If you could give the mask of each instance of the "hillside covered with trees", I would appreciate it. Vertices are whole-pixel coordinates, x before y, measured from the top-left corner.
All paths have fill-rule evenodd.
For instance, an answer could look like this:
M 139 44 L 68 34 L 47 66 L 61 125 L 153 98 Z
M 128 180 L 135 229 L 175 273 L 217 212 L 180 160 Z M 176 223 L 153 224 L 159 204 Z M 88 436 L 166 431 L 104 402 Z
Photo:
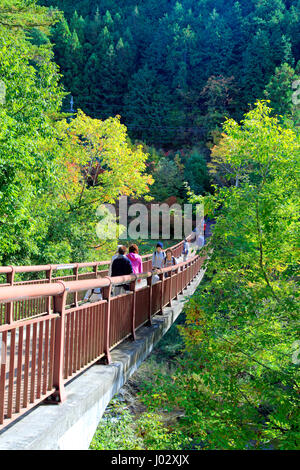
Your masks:
M 101 118 L 120 115 L 128 129 L 130 137 L 167 150 L 213 142 L 225 116 L 239 120 L 248 109 L 258 99 L 269 98 L 273 103 L 273 108 L 282 112 L 281 95 L 286 83 L 272 83 L 271 89 L 265 90 L 278 68 L 286 64 L 282 74 L 291 84 L 295 74 L 299 73 L 300 45 L 299 19 L 300 9 L 299 0 L 180 0 L 124 0 L 120 1 L 108 0 L 42 0 L 43 5 L 58 7 L 64 11 L 64 18 L 54 26 L 52 41 L 54 45 L 55 59 L 61 69 L 66 90 L 73 96 L 75 109 L 79 108 L 91 116 Z M 64 103 L 64 110 L 70 110 L 69 96 Z M 40 36 L 40 42 L 49 40 Z

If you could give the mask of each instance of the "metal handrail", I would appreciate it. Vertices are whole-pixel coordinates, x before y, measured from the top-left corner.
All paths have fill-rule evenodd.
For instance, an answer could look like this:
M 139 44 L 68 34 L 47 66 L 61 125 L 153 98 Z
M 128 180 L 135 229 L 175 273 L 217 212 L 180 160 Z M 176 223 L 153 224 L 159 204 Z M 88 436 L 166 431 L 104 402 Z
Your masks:
M 61 295 L 65 289 L 67 293 L 72 293 L 91 289 L 108 287 L 110 284 L 114 286 L 122 284 L 126 284 L 141 279 L 147 279 L 157 272 L 157 274 L 168 273 L 172 271 L 176 271 L 180 268 L 184 268 L 184 267 L 197 259 L 199 255 L 197 255 L 185 261 L 177 264 L 177 265 L 155 270 L 155 271 L 138 274 L 134 274 L 123 276 L 99 278 L 95 279 L 63 282 L 64 281 L 55 282 L 48 284 L 37 284 L 14 286 L 4 287 L 0 289 L 0 303 L 7 303 L 22 300 L 41 297 Z
M 81 268 L 85 268 L 89 267 L 96 268 L 102 266 L 109 265 L 111 261 L 109 260 L 102 260 L 104 261 L 99 261 L 79 263 L 54 264 L 38 265 L 32 266 L 28 265 L 24 266 L 0 266 L 0 274 L 22 273 L 37 272 L 46 272 L 63 270 Z M 171 247 L 168 249 L 174 250 L 182 245 L 184 241 L 182 241 Z M 151 254 L 141 255 L 142 259 L 145 260 L 152 258 L 152 252 Z M 186 239 L 190 239 L 193 235 L 189 235 Z

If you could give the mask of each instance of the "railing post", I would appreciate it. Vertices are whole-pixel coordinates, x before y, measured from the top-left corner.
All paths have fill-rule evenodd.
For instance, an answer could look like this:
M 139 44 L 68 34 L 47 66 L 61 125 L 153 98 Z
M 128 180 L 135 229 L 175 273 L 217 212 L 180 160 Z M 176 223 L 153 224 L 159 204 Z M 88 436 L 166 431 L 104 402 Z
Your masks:
M 200 271 L 202 267 L 202 263 L 203 264 L 201 259 L 199 256 L 196 261 L 196 275 L 197 273 L 197 276 Z
M 95 277 L 97 280 L 98 274 L 98 264 L 97 264 L 93 267 L 93 272 L 95 273 Z
M 183 271 L 182 273 L 182 267 L 181 267 L 179 268 L 178 269 L 178 273 L 179 285 L 180 287 L 178 289 L 178 293 L 181 294 L 183 293 L 182 284 L 183 280 L 182 282 Z
M 187 264 L 184 266 L 185 278 L 184 285 L 184 289 L 186 289 L 188 285 L 188 268 L 189 264 Z
M 0 425 L 2 425 L 4 421 L 5 415 L 5 394 L 6 376 L 6 372 L 7 350 L 7 338 L 8 334 L 6 330 L 5 332 L 2 333 L 2 339 L 0 361 Z
M 5 323 L 10 324 L 14 321 L 13 314 L 14 307 L 14 303 L 12 302 L 10 302 L 5 305 Z M 11 268 L 11 272 L 6 274 L 7 282 L 8 285 L 9 283 L 12 287 L 14 282 L 15 268 L 12 266 L 8 266 Z
M 153 275 L 151 275 L 151 276 L 147 278 L 147 284 L 149 288 L 149 306 L 148 321 L 147 326 L 151 326 L 152 324 L 152 285 Z
M 130 291 L 133 292 L 132 307 L 132 331 L 131 336 L 132 334 L 132 340 L 134 341 L 136 340 L 135 325 L 136 307 L 136 278 L 134 281 L 130 282 Z
M 169 301 L 168 306 L 172 307 L 172 284 L 173 270 L 171 270 L 170 273 L 169 291 Z
M 55 327 L 54 361 L 53 376 L 53 384 L 56 389 L 57 390 L 52 398 L 57 402 L 64 402 L 66 398 L 63 379 L 64 357 L 65 335 L 65 307 L 66 303 L 67 291 L 64 281 L 56 281 L 63 285 L 64 289 L 63 293 L 53 297 L 53 312 L 60 315 L 56 318 Z
M 188 281 L 187 285 L 190 286 L 191 284 L 191 262 L 189 262 L 187 266 L 188 266 L 187 271 Z
M 73 275 L 75 276 L 75 280 L 78 281 L 79 278 L 78 273 L 79 269 L 78 264 L 77 262 L 76 267 L 73 268 Z M 76 308 L 78 305 L 78 291 L 74 292 L 73 297 L 73 301 Z
M 178 288 L 179 272 L 180 268 L 177 267 L 176 272 L 176 292 L 175 299 L 178 300 L 178 293 L 179 295 Z
M 178 257 L 180 257 L 182 253 L 183 249 L 183 242 L 181 242 L 178 248 Z
M 163 315 L 163 306 L 164 290 L 164 273 L 160 273 L 158 274 L 161 281 L 161 295 L 160 308 L 160 312 L 157 314 L 162 315 Z
M 105 363 L 110 365 L 111 361 L 110 348 L 109 342 L 110 344 L 110 326 L 111 304 L 111 299 L 112 281 L 110 277 L 107 276 L 103 277 L 109 280 L 109 286 L 103 288 L 103 295 L 102 293 L 103 299 L 107 301 L 107 312 L 105 324 L 105 344 L 104 348 L 105 356 Z
M 51 264 L 49 267 L 49 270 L 46 271 L 46 278 L 47 278 L 49 283 L 53 282 L 52 281 L 52 278 L 53 268 Z M 47 303 L 47 313 L 50 314 L 51 312 L 51 298 L 49 295 Z

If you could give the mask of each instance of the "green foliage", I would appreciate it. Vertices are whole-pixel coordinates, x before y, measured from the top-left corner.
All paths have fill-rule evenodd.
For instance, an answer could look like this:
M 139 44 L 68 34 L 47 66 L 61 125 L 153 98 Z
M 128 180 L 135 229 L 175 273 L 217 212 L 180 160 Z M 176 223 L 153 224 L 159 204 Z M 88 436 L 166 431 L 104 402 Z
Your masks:
M 150 195 L 157 201 L 161 202 L 171 198 L 176 198 L 178 202 L 186 200 L 187 196 L 187 191 L 186 182 L 192 190 L 198 194 L 203 194 L 210 189 L 210 181 L 205 154 L 208 154 L 207 149 L 198 147 L 188 148 L 184 148 L 177 151 L 172 151 L 164 152 L 163 150 L 157 151 L 153 147 L 149 147 L 143 144 L 143 149 L 148 153 L 147 171 L 154 177 L 154 183 L 150 189 Z
M 147 155 L 143 153 L 141 147 L 130 147 L 127 141 L 126 129 L 120 122 L 118 118 L 111 118 L 104 121 L 92 119 L 80 112 L 71 122 L 60 120 L 55 127 L 58 138 L 47 149 L 57 155 L 57 172 L 53 187 L 56 202 L 52 199 L 48 200 L 45 209 L 45 217 L 48 221 L 48 228 L 42 243 L 41 251 L 44 257 L 52 254 L 51 259 L 55 256 L 57 263 L 60 255 L 64 260 L 69 255 L 69 260 L 86 261 L 98 256 L 102 259 L 106 259 L 117 243 L 117 239 L 119 235 L 115 220 L 102 211 L 103 203 L 114 203 L 119 195 L 140 196 L 148 191 L 148 186 L 152 181 L 150 176 L 144 174 Z M 97 224 L 104 219 L 111 234 L 108 239 L 104 239 Z M 96 254 L 95 247 L 100 250 Z
M 58 20 L 60 14 L 56 11 L 51 10 L 51 12 L 47 9 L 38 5 L 37 4 L 37 0 L 0 0 L 0 24 L 2 28 L 6 28 L 10 30 L 13 30 L 15 35 L 23 31 L 27 28 L 28 29 L 33 28 L 37 26 L 48 31 L 48 27 Z
M 172 127 L 172 122 L 170 122 L 172 110 L 172 101 L 170 89 L 165 84 L 161 83 L 158 76 L 146 64 L 145 67 L 139 69 L 137 73 L 132 78 L 128 88 L 128 92 L 125 97 L 124 102 L 124 111 L 126 123 L 128 122 L 133 135 L 139 139 L 149 141 L 153 144 L 162 144 L 169 142 L 170 136 L 175 133 L 168 128 Z
M 38 243 L 45 229 L 45 221 L 42 214 L 39 210 L 48 194 L 52 178 L 55 174 L 54 155 L 47 155 L 42 149 L 46 142 L 52 140 L 54 136 L 52 127 L 53 117 L 58 113 L 64 93 L 58 83 L 59 78 L 57 66 L 52 62 L 53 55 L 47 44 L 33 45 L 27 40 L 23 26 L 27 28 L 34 24 L 47 24 L 51 22 L 45 10 L 35 6 L 35 2 L 10 1 L 0 4 L 0 35 L 0 76 L 6 87 L 5 101 L 0 106 L 0 119 L 1 123 L 0 140 L 1 149 L 0 158 L 0 221 L 1 225 L 0 248 L 2 263 L 27 262 L 38 252 Z
M 270 106 L 274 111 L 274 113 L 283 117 L 283 119 L 291 121 L 295 124 L 295 127 L 299 126 L 300 122 L 300 106 L 294 103 L 293 102 L 293 95 L 296 91 L 293 87 L 294 82 L 298 82 L 300 79 L 300 75 L 291 67 L 285 63 L 280 67 L 275 69 L 275 73 L 266 87 L 265 94 L 266 98 L 270 101 Z M 300 72 L 300 61 L 297 67 Z
M 171 430 L 164 424 L 160 415 L 153 413 L 142 413 L 140 417 L 135 419 L 133 414 L 129 411 L 127 407 L 115 400 L 110 405 L 109 409 L 100 422 L 90 445 L 90 450 L 173 450 L 185 448 L 189 440 L 179 431 L 175 430 Z
M 157 201 L 164 201 L 171 196 L 179 197 L 179 198 L 183 196 L 184 187 L 183 186 L 183 176 L 180 171 L 176 163 L 164 157 L 162 157 L 155 168 L 153 173 L 154 183 L 151 189 L 151 194 L 153 198 Z
M 193 149 L 190 154 L 189 158 L 186 160 L 184 174 L 185 180 L 188 182 L 191 189 L 193 191 L 197 194 L 202 194 L 209 189 L 209 178 L 207 166 L 205 157 L 197 149 Z
M 176 450 L 184 448 L 189 440 L 186 438 L 182 432 L 175 430 L 171 430 L 163 424 L 161 416 L 155 413 L 144 413 L 136 422 L 139 434 L 142 436 L 144 444 L 146 450 Z
M 90 445 L 90 450 L 139 450 L 143 449 L 143 440 L 137 436 L 134 425 L 134 420 L 129 410 L 118 403 L 113 401 L 110 405 L 109 416 L 105 415 L 104 416 L 98 426 L 96 432 Z
M 226 117 L 241 118 L 244 112 L 259 98 L 264 98 L 264 90 L 283 63 L 293 68 L 300 58 L 299 11 L 299 0 L 266 0 L 262 2 L 238 2 L 234 0 L 163 0 L 159 2 L 152 0 L 119 2 L 112 0 L 97 2 L 89 0 L 79 0 L 74 3 L 69 0 L 42 0 L 42 4 L 61 8 L 65 14 L 65 19 L 53 29 L 56 59 L 64 75 L 64 84 L 74 97 L 76 106 L 94 117 L 105 118 L 119 114 L 128 128 L 131 137 L 165 149 L 196 145 L 201 141 L 214 141 Z M 69 110 L 69 106 L 65 101 L 65 110 Z
M 114 202 L 120 194 L 140 196 L 148 191 L 148 186 L 152 181 L 150 176 L 145 174 L 147 156 L 140 147 L 127 144 L 126 128 L 121 124 L 119 118 L 113 118 L 103 121 L 91 119 L 79 111 L 70 122 L 61 115 L 61 107 L 65 94 L 61 85 L 57 66 L 53 61 L 52 47 L 47 37 L 48 27 L 57 22 L 59 15 L 51 10 L 37 6 L 35 1 L 12 0 L 0 2 L 0 75 L 2 82 L 2 100 L 0 106 L 0 222 L 1 226 L 0 247 L 1 264 L 42 264 L 53 262 L 87 261 L 97 257 L 106 258 L 117 243 L 117 234 L 111 242 L 100 242 L 101 251 L 95 252 L 95 246 L 99 245 L 96 230 L 100 217 L 96 212 L 99 205 L 105 202 Z M 66 21 L 62 20 L 55 26 L 61 30 L 62 42 L 67 49 L 80 52 L 79 35 L 70 32 Z M 83 22 L 75 16 L 73 23 L 79 25 Z
M 225 164 L 229 165 L 239 184 L 217 189 L 208 201 L 209 215 L 216 218 L 209 254 L 206 277 L 186 309 L 186 324 L 179 327 L 185 346 L 183 354 L 178 360 L 176 369 L 171 373 L 157 370 L 143 388 L 141 397 L 153 413 L 160 413 L 163 409 L 183 411 L 176 429 L 191 439 L 194 448 L 213 449 L 297 449 L 299 442 L 299 366 L 294 359 L 295 344 L 299 336 L 299 296 L 297 290 L 297 273 L 299 229 L 299 138 L 292 129 L 283 128 L 264 102 L 258 102 L 253 110 L 246 114 L 241 124 L 229 119 L 225 124 L 223 140 L 221 144 Z

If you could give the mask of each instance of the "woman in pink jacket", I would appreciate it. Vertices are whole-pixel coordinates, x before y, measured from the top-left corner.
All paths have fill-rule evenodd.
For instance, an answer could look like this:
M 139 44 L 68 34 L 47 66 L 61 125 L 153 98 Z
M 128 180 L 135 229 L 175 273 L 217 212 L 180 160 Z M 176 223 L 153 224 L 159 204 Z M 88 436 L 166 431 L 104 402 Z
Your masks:
M 138 253 L 139 252 L 138 248 L 136 244 L 134 244 L 129 247 L 129 253 L 126 255 L 131 262 L 133 270 L 133 272 L 137 274 L 143 272 L 142 258 L 141 257 Z

